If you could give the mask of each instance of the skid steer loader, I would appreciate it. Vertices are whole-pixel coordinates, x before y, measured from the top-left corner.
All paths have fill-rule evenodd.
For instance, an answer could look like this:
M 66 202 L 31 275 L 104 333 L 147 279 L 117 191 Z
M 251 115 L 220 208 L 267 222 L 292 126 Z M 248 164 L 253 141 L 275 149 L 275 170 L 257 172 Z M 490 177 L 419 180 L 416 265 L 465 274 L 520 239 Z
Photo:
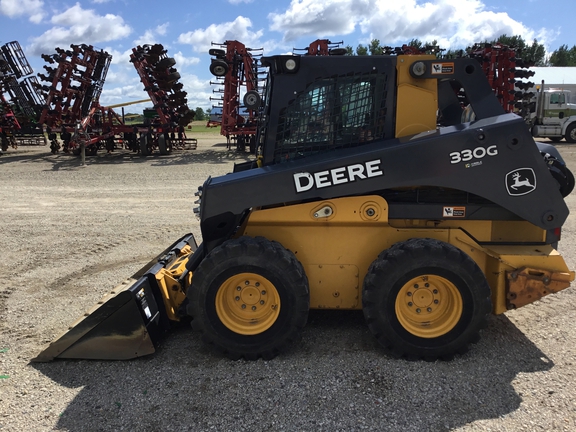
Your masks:
M 128 359 L 152 353 L 172 324 L 189 317 L 204 341 L 232 359 L 271 359 L 301 335 L 309 309 L 362 309 L 369 330 L 393 355 L 427 359 L 449 359 L 477 341 L 490 313 L 500 314 L 566 288 L 574 278 L 557 249 L 561 228 L 569 213 L 563 198 L 571 192 L 575 180 L 555 148 L 534 141 L 520 116 L 504 112 L 475 59 L 440 60 L 426 55 L 375 56 L 304 56 L 282 55 L 262 58 L 269 71 L 266 90 L 258 102 L 260 117 L 258 160 L 237 165 L 230 175 L 207 179 L 198 192 L 202 242 L 199 246 L 192 235 L 185 235 L 150 264 L 114 290 L 35 359 L 42 362 L 57 358 Z M 463 106 L 471 106 L 475 121 L 462 123 Z

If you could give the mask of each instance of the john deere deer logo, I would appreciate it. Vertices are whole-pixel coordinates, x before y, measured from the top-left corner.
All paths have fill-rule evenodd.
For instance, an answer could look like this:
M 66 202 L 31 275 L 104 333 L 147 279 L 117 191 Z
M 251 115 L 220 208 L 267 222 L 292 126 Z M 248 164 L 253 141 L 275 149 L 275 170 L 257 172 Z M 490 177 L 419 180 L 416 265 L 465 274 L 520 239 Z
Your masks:
M 518 196 L 528 194 L 536 189 L 536 177 L 533 169 L 529 168 L 521 168 L 510 172 L 506 176 L 506 185 L 509 195 L 514 196 Z

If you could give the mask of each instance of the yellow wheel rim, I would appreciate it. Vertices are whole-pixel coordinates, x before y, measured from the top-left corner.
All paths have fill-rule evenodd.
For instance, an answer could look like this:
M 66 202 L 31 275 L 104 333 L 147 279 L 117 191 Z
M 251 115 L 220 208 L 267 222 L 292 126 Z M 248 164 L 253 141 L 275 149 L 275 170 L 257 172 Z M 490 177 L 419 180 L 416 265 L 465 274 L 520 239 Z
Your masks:
M 263 276 L 252 273 L 242 273 L 229 278 L 220 286 L 215 299 L 216 312 L 221 322 L 229 329 L 237 334 L 248 335 L 260 334 L 270 328 L 278 318 L 280 311 L 280 298 L 278 292 L 272 283 Z
M 422 338 L 434 338 L 442 336 L 452 330 L 458 322 L 462 314 L 463 306 L 462 298 L 456 286 L 447 279 L 436 275 L 423 275 L 412 279 L 403 286 L 396 299 L 395 310 L 398 321 L 409 333 Z

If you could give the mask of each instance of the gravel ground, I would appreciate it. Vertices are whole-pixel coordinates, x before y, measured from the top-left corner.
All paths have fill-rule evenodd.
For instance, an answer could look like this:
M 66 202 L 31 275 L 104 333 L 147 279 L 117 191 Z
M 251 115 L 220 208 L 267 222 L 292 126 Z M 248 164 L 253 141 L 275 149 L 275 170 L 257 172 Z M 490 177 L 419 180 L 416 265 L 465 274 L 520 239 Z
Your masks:
M 144 158 L 125 153 L 89 158 L 83 168 L 75 157 L 49 154 L 47 147 L 24 147 L 6 152 L 0 159 L 0 366 L 0 429 L 8 431 L 163 431 L 337 431 L 374 430 L 383 431 L 572 431 L 576 430 L 576 335 L 573 329 L 576 318 L 576 292 L 573 288 L 502 316 L 492 317 L 481 341 L 467 354 L 449 362 L 414 362 L 395 359 L 379 348 L 364 323 L 361 311 L 311 311 L 302 342 L 272 361 L 230 361 L 219 356 L 202 345 L 197 334 L 187 327 L 173 332 L 155 355 L 131 361 L 57 361 L 40 365 L 29 360 L 105 294 L 187 231 L 199 236 L 199 225 L 192 212 L 193 194 L 206 177 L 229 173 L 232 164 L 246 159 L 213 138 L 200 138 L 198 150 Z M 571 268 L 576 268 L 575 218 L 571 215 L 563 230 L 562 251 Z M 576 147 L 558 145 L 569 165 L 576 170 Z M 570 208 L 576 207 L 576 194 L 567 198 Z

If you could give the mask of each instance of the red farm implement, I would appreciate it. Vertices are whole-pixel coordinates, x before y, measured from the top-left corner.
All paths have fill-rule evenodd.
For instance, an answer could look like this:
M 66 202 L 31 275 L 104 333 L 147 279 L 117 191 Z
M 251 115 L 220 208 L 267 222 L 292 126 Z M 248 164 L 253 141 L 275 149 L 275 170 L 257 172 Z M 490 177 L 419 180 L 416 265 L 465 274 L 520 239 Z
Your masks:
M 468 56 L 477 59 L 481 65 L 483 70 L 499 101 L 506 112 L 515 112 L 524 118 L 527 114 L 530 100 L 535 94 L 529 90 L 534 87 L 534 83 L 521 80 L 533 77 L 536 72 L 527 70 L 528 67 L 533 66 L 519 57 L 520 53 L 515 48 L 507 46 L 503 44 L 477 44 L 468 49 Z
M 185 127 L 193 120 L 195 113 L 187 107 L 187 92 L 183 90 L 183 84 L 179 82 L 180 74 L 174 67 L 176 63 L 175 59 L 167 56 L 167 52 L 161 44 L 138 46 L 132 49 L 130 60 L 133 64 L 148 95 L 153 104 L 153 110 L 145 110 L 145 133 L 140 132 L 140 150 L 143 155 L 149 154 L 156 146 L 162 154 L 168 153 L 174 146 L 189 149 L 195 149 L 197 144 L 195 139 L 187 138 L 185 134 Z
M 332 42 L 327 39 L 318 39 L 311 43 L 305 48 L 293 48 L 294 54 L 303 55 L 319 56 L 336 55 L 342 55 L 346 54 L 347 50 L 341 47 L 342 41 L 338 42 Z
M 4 152 L 10 145 L 14 147 L 18 144 L 45 144 L 42 128 L 38 126 L 37 121 L 44 102 L 44 96 L 37 90 L 38 86 L 36 77 L 32 75 L 33 71 L 17 41 L 12 41 L 0 47 L 0 124 L 2 143 L 0 143 Z
M 210 99 L 218 102 L 213 107 L 213 112 L 219 113 L 209 119 L 208 126 L 221 126 L 221 135 L 226 136 L 229 146 L 232 141 L 236 141 L 236 149 L 243 152 L 248 145 L 251 153 L 255 153 L 257 148 L 256 138 L 258 113 L 261 106 L 264 76 L 265 72 L 258 69 L 258 60 L 262 55 L 262 49 L 252 49 L 237 41 L 227 41 L 223 43 L 213 43 L 217 48 L 209 49 L 209 54 L 213 56 L 210 66 L 210 71 L 216 77 L 216 81 L 210 83 L 219 86 L 212 92 L 219 95 Z
M 175 61 L 167 56 L 161 45 L 146 46 L 134 48 L 130 57 L 154 105 L 153 115 L 147 116 L 142 124 L 126 124 L 123 117 L 116 113 L 113 108 L 131 104 L 127 103 L 108 107 L 100 105 L 99 100 L 112 58 L 107 52 L 95 50 L 91 45 L 70 45 L 70 50 L 56 49 L 56 54 L 41 56 L 49 65 L 44 66 L 47 73 L 37 75 L 48 84 L 41 87 L 47 94 L 45 106 L 39 121 L 45 125 L 51 144 L 51 149 L 54 154 L 60 149 L 57 132 L 64 145 L 64 151 L 79 154 L 84 146 L 87 155 L 95 155 L 100 147 L 104 147 L 110 152 L 119 145 L 146 156 L 157 149 L 161 154 L 168 154 L 175 144 L 182 148 L 196 148 L 196 142 L 186 138 L 183 132 L 185 126 L 192 120 L 194 113 L 188 110 L 182 84 L 177 82 L 180 76 L 174 68 Z

